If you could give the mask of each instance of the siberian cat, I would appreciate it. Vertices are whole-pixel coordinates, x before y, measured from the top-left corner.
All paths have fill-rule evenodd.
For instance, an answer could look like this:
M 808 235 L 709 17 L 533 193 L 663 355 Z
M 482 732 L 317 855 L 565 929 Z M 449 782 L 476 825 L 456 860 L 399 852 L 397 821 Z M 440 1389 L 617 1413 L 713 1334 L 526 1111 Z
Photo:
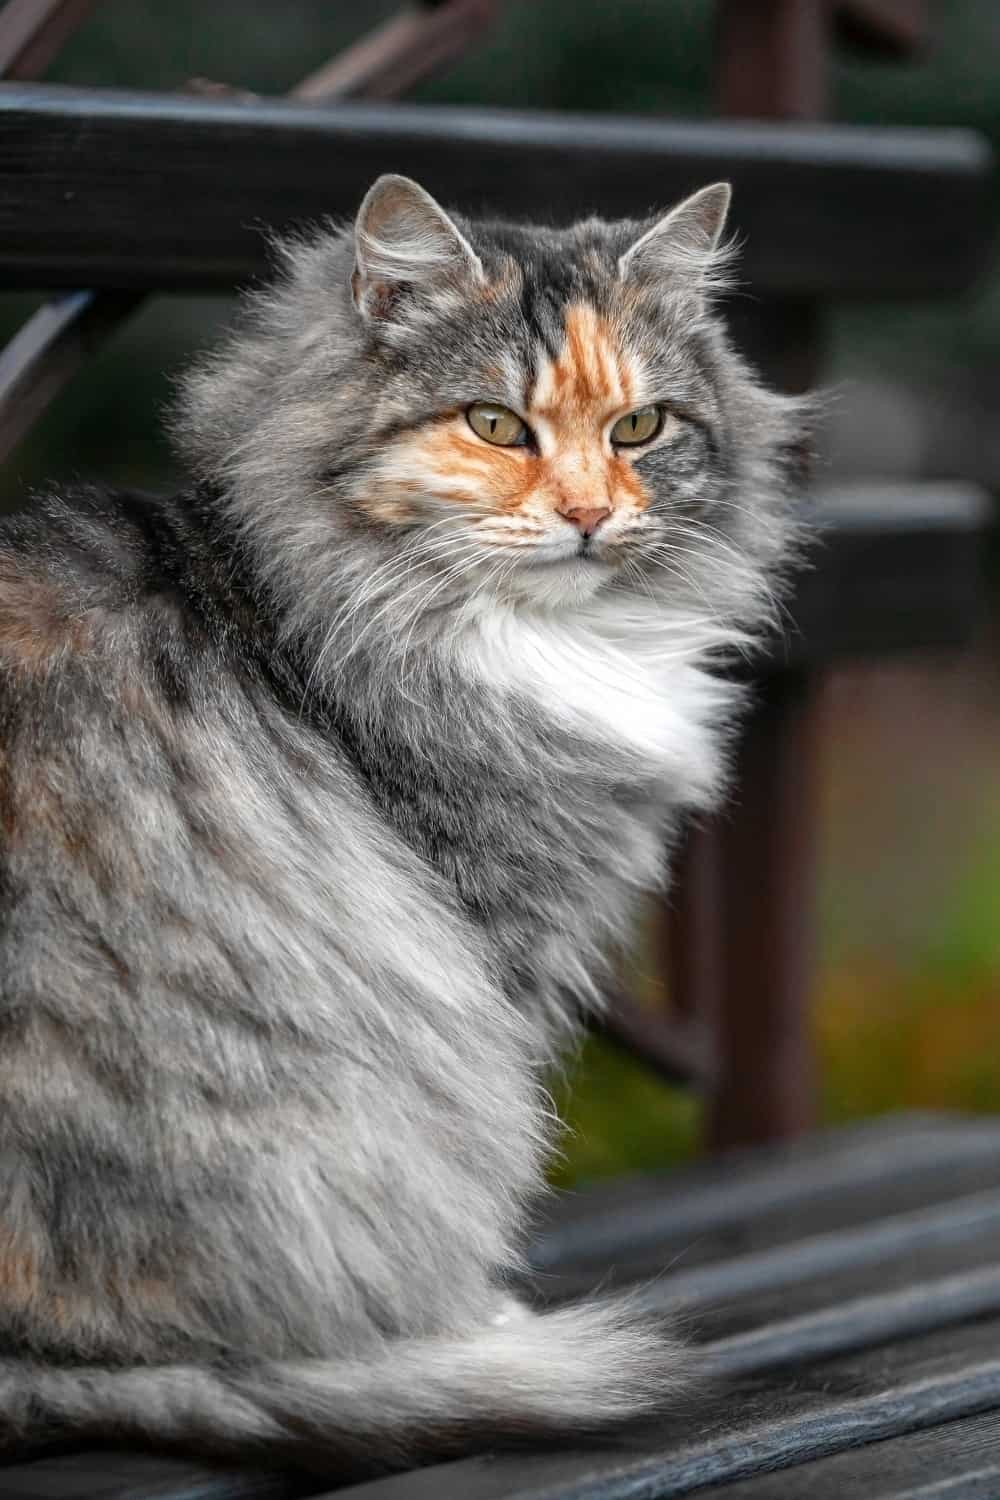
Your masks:
M 659 220 L 547 229 L 451 218 L 414 182 L 387 175 L 368 192 L 355 223 L 286 245 L 277 285 L 253 299 L 237 333 L 186 379 L 174 421 L 193 485 L 170 500 L 90 491 L 45 499 L 0 532 L 0 1434 L 7 1443 L 38 1434 L 104 1437 L 356 1472 L 460 1451 L 476 1444 L 597 1429 L 668 1403 L 683 1366 L 672 1338 L 613 1299 L 539 1315 L 509 1299 L 527 1209 L 539 1189 L 550 1135 L 541 1070 L 599 996 L 608 955 L 626 939 L 637 892 L 657 884 L 679 815 L 716 797 L 736 692 L 715 668 L 767 621 L 775 575 L 787 554 L 800 407 L 763 389 L 728 343 L 713 306 L 728 188 L 708 186 Z

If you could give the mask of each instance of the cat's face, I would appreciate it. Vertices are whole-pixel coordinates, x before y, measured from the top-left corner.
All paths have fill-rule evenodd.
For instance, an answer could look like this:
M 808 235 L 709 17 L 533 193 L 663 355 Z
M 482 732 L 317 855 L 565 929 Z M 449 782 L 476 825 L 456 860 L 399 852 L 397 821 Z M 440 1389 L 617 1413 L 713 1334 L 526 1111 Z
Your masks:
M 355 305 L 384 376 L 372 423 L 390 429 L 350 485 L 351 500 L 368 522 L 412 546 L 420 533 L 422 559 L 439 562 L 443 589 L 462 583 L 479 591 L 556 602 L 588 597 L 615 576 L 678 566 L 677 528 L 693 522 L 718 485 L 719 410 L 710 372 L 699 359 L 697 325 L 704 300 L 704 278 L 724 220 L 729 194 L 724 186 L 706 189 L 644 234 L 635 226 L 583 225 L 564 234 L 470 225 L 467 236 L 416 184 L 381 178 L 362 208 L 356 231 Z
M 729 197 L 726 186 L 707 187 L 658 220 L 610 223 L 592 219 L 563 230 L 454 219 L 414 182 L 389 176 L 371 188 L 352 227 L 286 246 L 287 275 L 258 299 L 247 322 L 187 380 L 177 429 L 200 475 L 225 488 L 274 595 L 305 629 L 356 632 L 364 614 L 408 641 L 412 625 L 480 600 L 561 609 L 624 592 L 650 599 L 677 621 L 753 618 L 770 565 L 783 555 L 788 532 L 786 457 L 800 438 L 799 406 L 762 388 L 729 344 L 711 301 L 722 259 L 718 246 Z

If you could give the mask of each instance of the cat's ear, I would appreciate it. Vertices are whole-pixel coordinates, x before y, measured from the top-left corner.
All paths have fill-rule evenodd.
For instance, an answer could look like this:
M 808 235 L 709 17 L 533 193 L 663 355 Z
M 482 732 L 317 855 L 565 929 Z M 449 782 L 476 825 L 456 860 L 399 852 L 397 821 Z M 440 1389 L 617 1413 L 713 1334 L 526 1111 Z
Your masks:
M 355 267 L 352 278 L 353 301 L 364 317 L 392 320 L 399 299 L 411 288 L 428 289 L 465 278 L 481 281 L 485 278 L 480 260 L 462 233 L 433 197 L 415 182 L 403 176 L 389 174 L 379 177 L 363 199 L 355 224 Z
M 724 270 L 728 252 L 721 242 L 731 197 L 731 189 L 729 183 L 721 182 L 703 188 L 684 200 L 642 234 L 618 260 L 619 275 L 624 279 L 639 277 L 684 279 L 696 290 L 706 292 L 725 283 Z

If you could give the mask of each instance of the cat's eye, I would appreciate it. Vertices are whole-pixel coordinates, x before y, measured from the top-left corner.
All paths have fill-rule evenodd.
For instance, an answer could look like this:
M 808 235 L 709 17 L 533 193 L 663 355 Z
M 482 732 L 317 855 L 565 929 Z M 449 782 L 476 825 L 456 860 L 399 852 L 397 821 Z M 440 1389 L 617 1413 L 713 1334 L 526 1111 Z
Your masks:
M 525 424 L 514 412 L 503 406 L 482 402 L 468 408 L 467 419 L 474 432 L 485 441 L 494 445 L 508 447 L 526 443 L 528 430 Z
M 663 424 L 663 415 L 661 407 L 651 405 L 637 409 L 620 418 L 611 429 L 610 439 L 613 444 L 625 446 L 643 444 L 659 434 Z

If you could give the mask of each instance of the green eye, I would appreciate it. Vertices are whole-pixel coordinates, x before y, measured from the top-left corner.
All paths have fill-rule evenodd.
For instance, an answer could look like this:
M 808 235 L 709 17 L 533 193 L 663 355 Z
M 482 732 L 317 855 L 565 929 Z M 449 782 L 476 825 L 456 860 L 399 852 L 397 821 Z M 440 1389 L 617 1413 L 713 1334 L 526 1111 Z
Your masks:
M 467 419 L 473 431 L 486 442 L 499 446 L 515 446 L 523 443 L 527 437 L 527 429 L 523 421 L 508 408 L 490 403 L 476 403 L 467 410 Z
M 651 405 L 636 410 L 620 418 L 611 429 L 610 438 L 615 445 L 636 445 L 647 442 L 659 433 L 662 427 L 663 419 L 662 409 L 657 406 Z

